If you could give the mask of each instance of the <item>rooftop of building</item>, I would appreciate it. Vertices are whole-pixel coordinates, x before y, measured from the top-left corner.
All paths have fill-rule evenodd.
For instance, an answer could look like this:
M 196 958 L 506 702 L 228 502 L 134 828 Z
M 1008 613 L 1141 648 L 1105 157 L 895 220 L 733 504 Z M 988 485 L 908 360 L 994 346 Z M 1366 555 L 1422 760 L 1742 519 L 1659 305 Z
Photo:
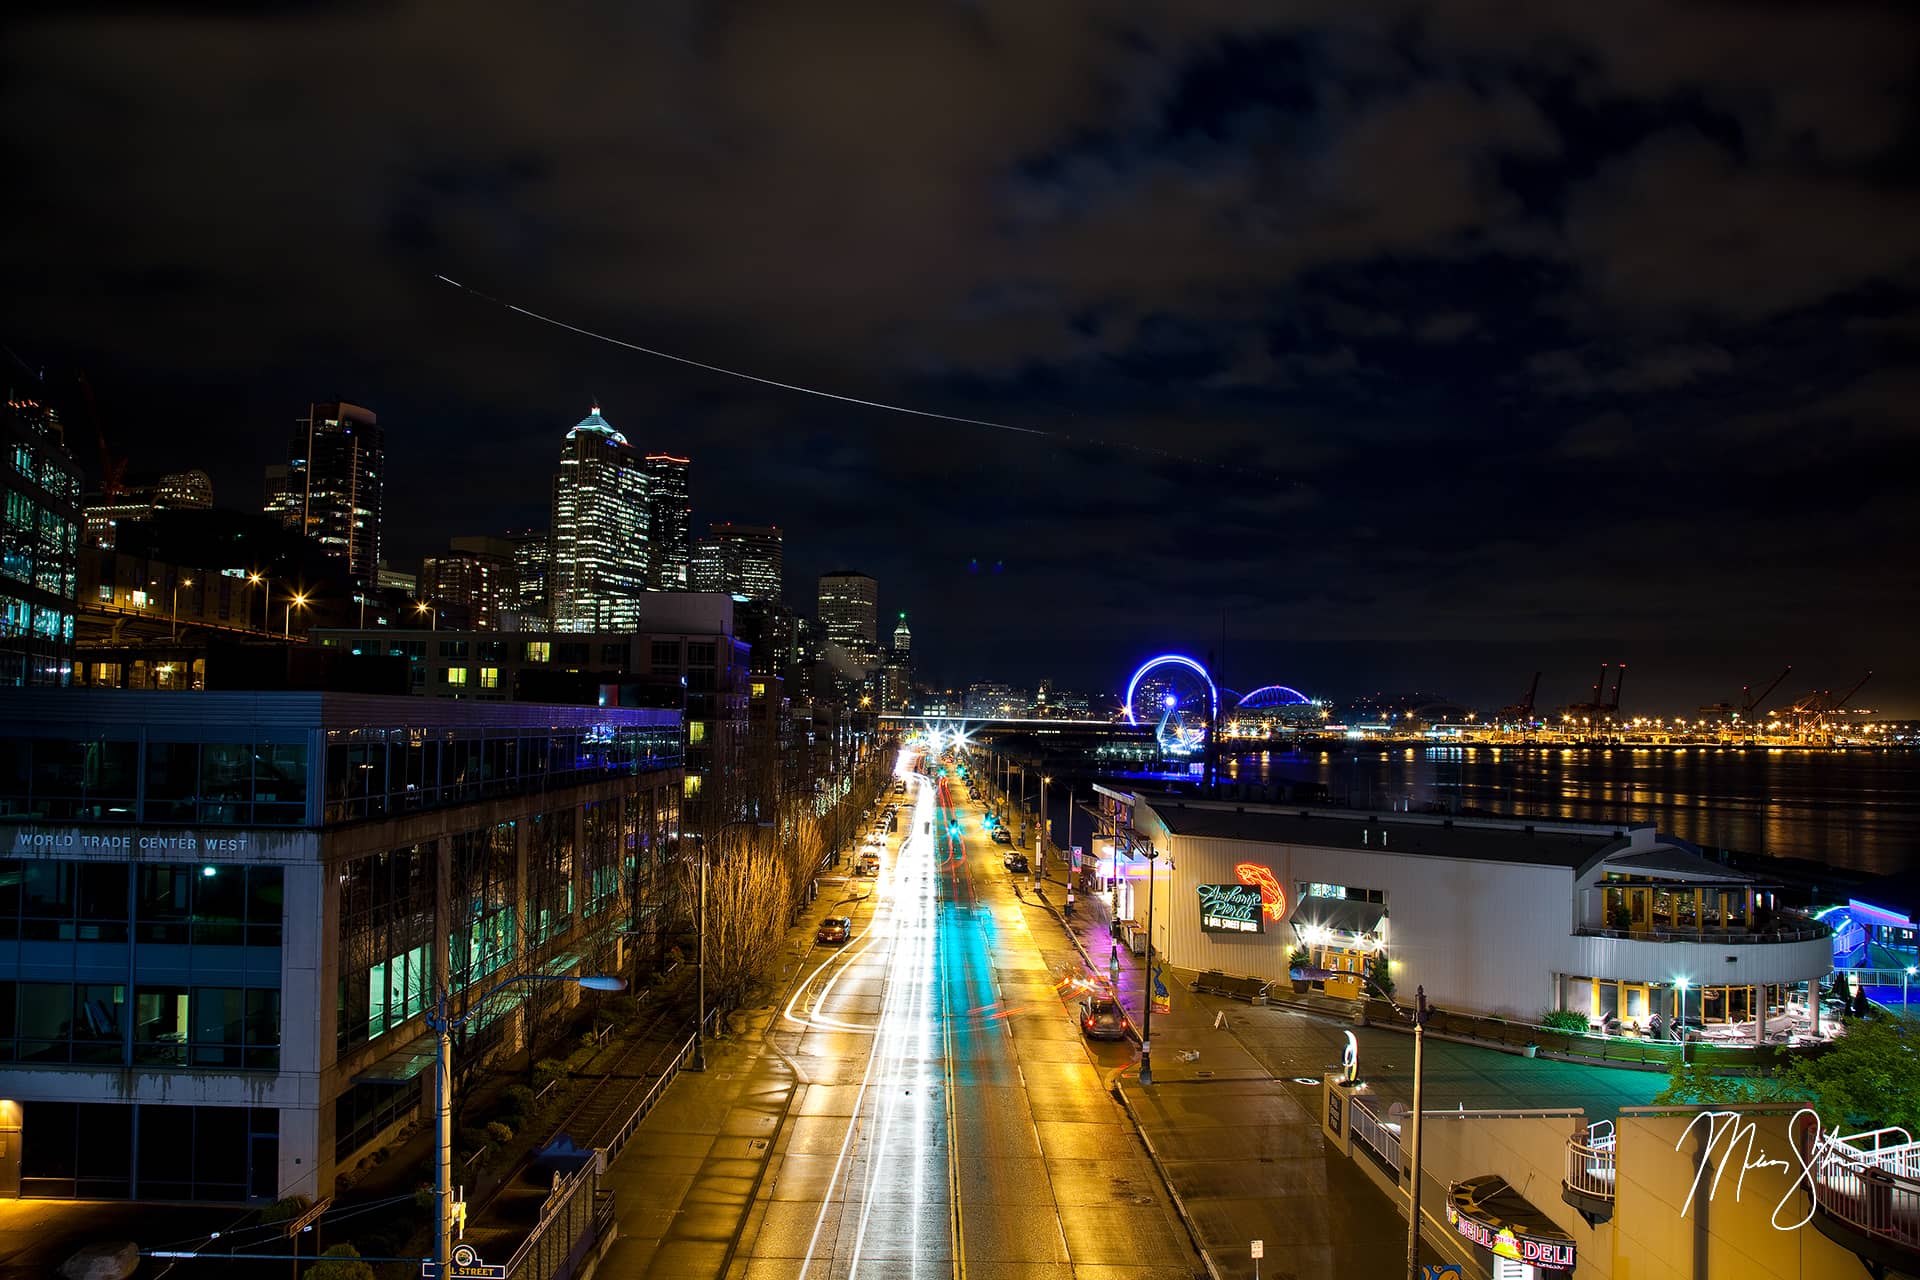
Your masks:
M 566 434 L 566 439 L 571 439 L 582 429 L 606 433 L 615 443 L 622 445 L 628 444 L 626 438 L 601 415 L 600 406 L 596 404 L 591 407 L 588 415 L 573 426 Z
M 240 724 L 294 735 L 310 729 L 389 729 L 397 731 L 455 729 L 551 729 L 605 726 L 632 728 L 677 726 L 679 710 L 603 707 L 524 702 L 490 702 L 315 691 L 206 691 L 188 692 L 71 688 L 13 690 L 0 703 L 0 737 L 70 737 L 83 734 L 119 737 L 126 728 L 167 728 L 175 740 L 220 740 L 222 733 Z
M 1678 838 L 1661 834 L 1652 825 L 1555 823 L 1397 813 L 1385 817 L 1362 810 L 1337 810 L 1196 801 L 1176 795 L 1136 793 L 1135 800 L 1148 808 L 1176 836 L 1301 845 L 1413 856 L 1567 867 L 1578 876 L 1604 861 L 1613 869 L 1680 873 L 1726 881 L 1743 881 L 1751 878 L 1703 858 L 1696 847 Z

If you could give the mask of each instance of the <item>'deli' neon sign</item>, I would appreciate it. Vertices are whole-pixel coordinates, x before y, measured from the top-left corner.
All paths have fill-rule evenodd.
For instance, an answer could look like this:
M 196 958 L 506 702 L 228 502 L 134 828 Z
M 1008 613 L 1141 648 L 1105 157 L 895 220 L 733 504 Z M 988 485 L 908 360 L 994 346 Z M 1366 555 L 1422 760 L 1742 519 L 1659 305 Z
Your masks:
M 1242 884 L 1259 887 L 1263 913 L 1268 920 L 1279 922 L 1285 917 L 1287 904 L 1286 895 L 1270 868 L 1262 864 L 1240 863 L 1235 866 L 1235 874 Z

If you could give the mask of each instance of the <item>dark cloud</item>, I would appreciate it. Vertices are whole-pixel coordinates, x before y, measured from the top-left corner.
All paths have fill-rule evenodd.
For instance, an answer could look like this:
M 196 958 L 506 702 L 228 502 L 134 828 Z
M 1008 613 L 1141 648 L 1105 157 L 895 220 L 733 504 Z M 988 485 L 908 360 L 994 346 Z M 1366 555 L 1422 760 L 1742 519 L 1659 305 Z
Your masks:
M 361 398 L 391 423 L 392 545 L 404 561 L 456 534 L 541 519 L 558 436 L 594 396 L 633 439 L 695 455 L 698 516 L 782 524 L 797 603 L 811 573 L 847 561 L 877 573 L 937 673 L 1110 682 L 1144 646 L 1229 644 L 1227 678 L 1335 689 L 1403 681 L 1506 702 L 1523 669 L 1633 659 L 1639 694 L 1708 702 L 1775 661 L 1890 667 L 1920 608 L 1905 550 L 1920 541 L 1913 409 L 1920 386 L 1920 91 L 1912 55 L 1920 20 L 1903 5 L 1785 5 L 1183 4 L 1151 20 L 1086 3 L 551 6 L 521 12 L 443 3 L 39 7 L 0 41 L 2 338 L 32 362 L 88 370 L 113 441 L 139 462 L 209 465 L 224 499 L 246 503 L 308 397 Z M 432 280 L 436 271 L 584 326 L 772 377 L 1058 433 L 1026 437 L 799 398 L 666 364 L 535 325 Z M 1909 673 L 1881 677 L 1880 696 L 1920 711 Z

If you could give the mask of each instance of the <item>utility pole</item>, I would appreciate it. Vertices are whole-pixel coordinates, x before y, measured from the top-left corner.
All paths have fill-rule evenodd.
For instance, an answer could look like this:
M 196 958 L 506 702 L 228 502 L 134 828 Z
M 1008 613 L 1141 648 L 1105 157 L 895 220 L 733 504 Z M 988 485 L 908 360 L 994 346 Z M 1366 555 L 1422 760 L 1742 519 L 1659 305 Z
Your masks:
M 1147 845 L 1147 856 L 1149 864 L 1148 887 L 1148 919 L 1147 923 L 1145 1005 L 1143 1022 L 1141 1063 L 1139 1078 L 1142 1084 L 1152 1085 L 1150 1048 L 1151 1034 L 1151 1016 L 1155 997 L 1153 928 L 1155 865 L 1157 851 L 1151 843 Z
M 1407 1280 L 1422 1280 L 1419 1252 L 1421 1228 L 1421 1147 L 1423 1092 L 1423 1049 L 1424 1011 L 1415 1019 L 1414 1034 L 1413 1098 L 1409 1152 L 1411 1166 L 1410 1207 L 1407 1247 Z

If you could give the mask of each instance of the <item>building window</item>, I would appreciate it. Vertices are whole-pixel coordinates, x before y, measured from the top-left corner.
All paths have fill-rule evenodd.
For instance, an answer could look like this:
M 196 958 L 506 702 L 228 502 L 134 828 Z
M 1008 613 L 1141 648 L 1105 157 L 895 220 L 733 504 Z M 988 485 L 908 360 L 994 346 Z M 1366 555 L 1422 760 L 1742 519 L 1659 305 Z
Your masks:
M 628 645 L 621 643 L 606 643 L 601 646 L 601 664 L 607 667 L 622 668 L 626 666 L 628 658 Z
M 688 741 L 690 745 L 696 745 L 704 743 L 707 737 L 707 726 L 705 721 L 691 721 L 688 725 Z
M 469 669 L 462 667 L 455 667 L 442 669 L 443 683 L 456 688 L 464 688 L 468 682 Z
M 468 654 L 469 644 L 468 640 L 440 640 L 438 647 L 440 657 L 447 659 L 466 658 Z
M 588 661 L 589 644 L 583 642 L 560 642 L 557 651 L 557 659 L 560 664 L 583 665 Z
M 497 667 L 486 666 L 480 669 L 479 687 L 484 690 L 494 690 L 498 688 L 499 682 L 499 671 Z
M 544 663 L 550 661 L 551 649 L 551 643 L 546 641 L 530 641 L 525 643 L 524 657 L 526 661 Z
M 691 667 L 705 666 L 712 667 L 716 664 L 717 645 L 710 642 L 689 642 L 687 646 L 687 664 Z
M 651 645 L 651 662 L 658 675 L 663 668 L 668 672 L 677 673 L 680 665 L 680 645 L 678 641 L 666 641 L 654 640 Z

